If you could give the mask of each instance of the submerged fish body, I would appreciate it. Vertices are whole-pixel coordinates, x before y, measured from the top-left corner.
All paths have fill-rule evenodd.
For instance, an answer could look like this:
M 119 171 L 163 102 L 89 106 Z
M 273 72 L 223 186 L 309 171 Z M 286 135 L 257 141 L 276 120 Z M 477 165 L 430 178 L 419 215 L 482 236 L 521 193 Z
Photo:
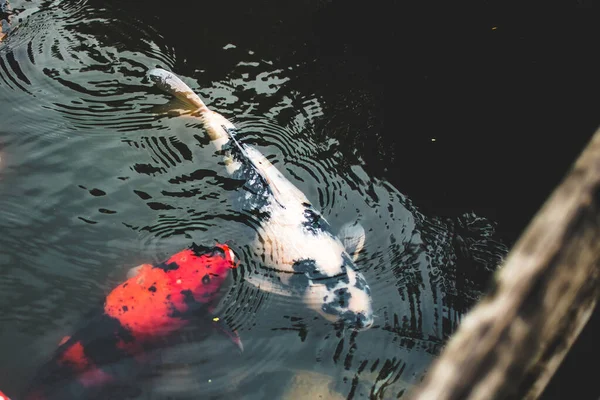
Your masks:
M 111 291 L 99 310 L 92 310 L 72 336 L 63 339 L 51 360 L 39 370 L 31 385 L 31 389 L 24 398 L 32 400 L 36 399 L 59 398 L 54 392 L 60 392 L 67 384 L 77 386 L 72 391 L 79 392 L 100 387 L 106 384 L 118 384 L 120 380 L 113 372 L 113 366 L 119 363 L 134 365 L 143 363 L 145 351 L 155 348 L 172 334 L 193 322 L 205 312 L 207 324 L 214 325 L 212 318 L 208 318 L 230 269 L 235 267 L 233 253 L 226 244 L 207 247 L 194 245 L 190 248 L 182 251 L 156 266 L 145 264 L 135 268 L 131 277 Z M 241 346 L 236 333 L 226 332 L 237 345 Z M 215 326 L 219 329 L 227 331 L 223 326 Z
M 154 69 L 148 72 L 150 79 L 161 89 L 185 102 L 194 109 L 193 115 L 201 120 L 214 146 L 223 154 L 227 172 L 234 178 L 244 182 L 243 190 L 238 191 L 237 203 L 242 210 L 256 216 L 258 220 L 255 239 L 252 246 L 254 252 L 268 270 L 275 271 L 276 279 L 269 280 L 253 275 L 246 276 L 246 280 L 267 291 L 301 297 L 307 306 L 331 321 L 342 322 L 346 326 L 359 330 L 369 329 L 373 323 L 372 299 L 369 287 L 364 276 L 360 273 L 340 240 L 332 231 L 328 222 L 312 205 L 303 193 L 294 185 L 254 147 L 238 142 L 234 125 L 220 114 L 209 109 L 199 97 L 175 75 L 163 69 Z

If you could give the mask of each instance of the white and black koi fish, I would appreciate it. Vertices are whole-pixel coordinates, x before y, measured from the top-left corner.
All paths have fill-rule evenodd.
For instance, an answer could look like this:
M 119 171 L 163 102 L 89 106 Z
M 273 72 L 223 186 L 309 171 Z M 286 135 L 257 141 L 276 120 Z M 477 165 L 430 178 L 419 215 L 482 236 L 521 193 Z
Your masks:
M 295 186 L 255 148 L 238 142 L 234 125 L 219 113 L 209 110 L 200 97 L 175 75 L 163 69 L 149 70 L 149 78 L 161 89 L 185 102 L 193 108 L 193 115 L 201 120 L 213 145 L 223 154 L 227 172 L 235 179 L 245 183 L 237 202 L 241 209 L 259 216 L 260 221 L 251 247 L 266 268 L 275 271 L 276 278 L 271 281 L 250 276 L 246 277 L 247 281 L 258 286 L 263 290 L 289 296 L 300 296 L 306 305 L 331 321 L 338 322 L 357 330 L 369 329 L 373 323 L 372 301 L 369 287 L 363 275 L 357 271 L 354 263 L 341 241 L 332 231 L 328 222 L 311 204 L 304 194 Z M 360 239 L 354 245 L 361 246 Z

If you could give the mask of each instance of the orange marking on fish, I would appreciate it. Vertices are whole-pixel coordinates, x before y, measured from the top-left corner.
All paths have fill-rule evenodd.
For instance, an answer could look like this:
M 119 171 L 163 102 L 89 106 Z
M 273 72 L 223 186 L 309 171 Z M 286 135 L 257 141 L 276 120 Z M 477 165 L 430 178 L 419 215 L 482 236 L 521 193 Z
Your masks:
M 110 292 L 101 311 L 82 332 L 78 332 L 72 336 L 65 336 L 60 342 L 58 355 L 49 362 L 46 370 L 40 370 L 40 379 L 30 395 L 43 397 L 52 384 L 52 370 L 58 371 L 62 374 L 73 374 L 79 383 L 86 387 L 91 387 L 119 379 L 101 369 L 107 363 L 118 362 L 125 352 L 143 364 L 146 346 L 158 343 L 161 339 L 188 324 L 191 308 L 200 305 L 210 311 L 222 285 L 227 277 L 230 269 L 237 267 L 232 250 L 227 245 L 217 245 L 223 252 L 194 247 L 177 253 L 166 261 L 156 266 L 145 264 L 135 268 L 135 274 Z M 43 373 L 51 370 L 49 376 Z
M 196 303 L 208 303 L 213 299 L 227 274 L 227 270 L 236 266 L 233 262 L 232 254 L 228 246 L 220 245 L 226 255 L 216 257 L 208 255 L 195 255 L 193 250 L 187 249 L 176 254 L 166 261 L 166 265 L 176 263 L 178 268 L 166 271 L 147 264 L 143 265 L 136 275 L 114 289 L 106 299 L 104 310 L 106 314 L 119 320 L 122 325 L 131 332 L 136 339 L 144 341 L 167 335 L 185 326 L 187 322 L 173 315 L 187 311 L 189 306 L 186 302 L 186 294 L 190 294 Z M 127 349 L 129 344 L 122 343 L 123 348 Z
M 84 348 L 81 342 L 75 342 L 64 352 L 59 362 L 72 364 L 77 370 L 83 370 L 91 364 L 85 355 Z
M 97 385 L 109 382 L 114 379 L 110 375 L 100 369 L 92 362 L 88 358 L 85 354 L 84 348 L 81 342 L 75 342 L 63 353 L 59 361 L 64 364 L 68 364 L 81 373 L 79 376 L 79 382 L 86 386 L 90 386 Z M 62 339 L 66 341 L 69 337 Z

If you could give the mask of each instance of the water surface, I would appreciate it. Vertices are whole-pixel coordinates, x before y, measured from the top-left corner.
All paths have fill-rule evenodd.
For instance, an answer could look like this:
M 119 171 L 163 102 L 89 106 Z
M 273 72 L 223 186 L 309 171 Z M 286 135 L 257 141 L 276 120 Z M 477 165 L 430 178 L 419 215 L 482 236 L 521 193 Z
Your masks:
M 0 44 L 0 321 L 0 387 L 8 393 L 20 393 L 31 376 L 80 317 L 125 277 L 127 269 L 144 262 L 158 262 L 192 243 L 228 242 L 242 261 L 217 312 L 240 334 L 246 351 L 241 355 L 230 355 L 218 336 L 200 341 L 191 339 L 161 352 L 153 376 L 142 379 L 140 398 L 164 399 L 171 398 L 284 398 L 294 377 L 311 372 L 323 377 L 342 398 L 397 398 L 417 382 L 469 307 L 474 303 L 507 249 L 495 238 L 494 223 L 471 212 L 452 219 L 426 215 L 384 177 L 374 175 L 362 156 L 365 146 L 383 163 L 392 162 L 371 126 L 368 85 L 359 79 L 333 95 L 306 77 L 306 63 L 327 69 L 327 60 L 308 59 L 294 65 L 271 54 L 260 41 L 255 47 L 248 38 L 225 42 L 221 36 L 196 40 L 197 59 L 189 60 L 163 32 L 158 17 L 133 17 L 109 2 L 77 1 L 42 3 L 13 1 L 12 8 L 30 10 L 19 23 L 13 19 L 10 32 Z M 336 231 L 346 222 L 360 221 L 367 233 L 366 244 L 356 263 L 371 285 L 376 316 L 374 327 L 361 333 L 343 332 L 306 309 L 300 301 L 263 292 L 244 282 L 244 271 L 260 267 L 259 260 L 251 259 L 246 244 L 252 232 L 237 218 L 232 205 L 233 185 L 196 120 L 167 117 L 166 110 L 179 106 L 151 85 L 145 73 L 156 66 L 174 71 L 213 108 L 232 120 L 240 129 L 240 139 L 257 147 L 315 204 Z M 339 73 L 350 77 L 357 66 L 348 66 Z M 340 111 L 339 95 L 349 99 Z

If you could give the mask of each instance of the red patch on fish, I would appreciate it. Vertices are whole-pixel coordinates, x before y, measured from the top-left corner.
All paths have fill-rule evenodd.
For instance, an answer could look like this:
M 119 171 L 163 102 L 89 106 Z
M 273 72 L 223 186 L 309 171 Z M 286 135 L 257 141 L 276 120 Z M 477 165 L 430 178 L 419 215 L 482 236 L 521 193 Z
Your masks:
M 167 269 L 156 267 L 149 264 L 143 265 L 136 275 L 117 287 L 107 296 L 104 308 L 106 314 L 118 320 L 137 340 L 144 341 L 167 335 L 186 325 L 187 321 L 178 317 L 188 311 L 191 301 L 202 304 L 212 302 L 226 277 L 228 270 L 235 267 L 230 249 L 225 245 L 219 245 L 224 253 L 224 257 L 215 257 L 209 254 L 197 254 L 191 249 L 184 250 L 174 255 L 163 264 Z
M 85 387 L 95 386 L 114 381 L 115 377 L 106 372 L 105 365 L 119 362 L 123 357 L 130 356 L 143 364 L 143 350 L 188 324 L 199 310 L 210 311 L 230 270 L 236 268 L 233 253 L 227 245 L 217 245 L 213 248 L 193 246 L 172 256 L 166 261 L 155 266 L 146 264 L 136 269 L 137 273 L 114 289 L 106 298 L 103 307 L 82 329 L 62 339 L 56 354 L 46 366 L 39 371 L 39 377 L 30 398 L 44 398 L 45 388 L 49 389 L 56 381 L 56 376 L 66 379 L 72 375 L 78 383 Z M 231 338 L 236 344 L 239 339 L 234 332 Z
M 70 366 L 76 371 L 80 373 L 79 380 L 85 387 L 107 383 L 113 380 L 111 376 L 100 369 L 85 355 L 84 348 L 81 342 L 75 342 L 63 353 L 59 361 Z M 62 340 L 68 340 L 68 337 Z

